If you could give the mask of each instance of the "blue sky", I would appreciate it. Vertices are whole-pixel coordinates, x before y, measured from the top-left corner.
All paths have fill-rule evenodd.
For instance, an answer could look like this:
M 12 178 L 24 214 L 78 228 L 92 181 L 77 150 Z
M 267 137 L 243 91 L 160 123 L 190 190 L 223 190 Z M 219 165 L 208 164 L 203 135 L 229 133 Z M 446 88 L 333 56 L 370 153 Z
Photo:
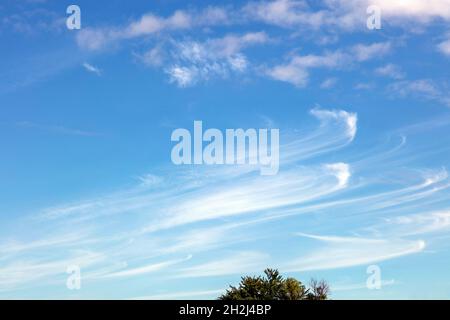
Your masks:
M 215 298 L 230 284 L 236 284 L 243 274 L 258 274 L 268 266 L 307 282 L 310 277 L 326 279 L 331 285 L 333 299 L 361 298 L 374 299 L 449 298 L 450 290 L 449 264 L 450 196 L 449 162 L 450 108 L 450 0 L 419 1 L 367 0 L 193 2 L 179 1 L 108 1 L 4 0 L 0 5 L 0 178 L 0 298 L 94 298 L 117 299 L 146 298 Z M 206 128 L 278 128 L 280 132 L 280 170 L 276 176 L 263 176 L 249 166 L 175 166 L 170 159 L 172 131 L 178 128 L 192 129 L 194 120 L 201 120 Z M 81 30 L 66 29 L 66 9 L 71 3 L 81 7 Z M 382 9 L 381 30 L 368 30 L 366 8 L 372 4 Z M 376 264 L 381 269 L 382 289 L 366 289 L 367 267 Z M 68 265 L 81 267 L 81 290 L 68 290 L 66 285 Z

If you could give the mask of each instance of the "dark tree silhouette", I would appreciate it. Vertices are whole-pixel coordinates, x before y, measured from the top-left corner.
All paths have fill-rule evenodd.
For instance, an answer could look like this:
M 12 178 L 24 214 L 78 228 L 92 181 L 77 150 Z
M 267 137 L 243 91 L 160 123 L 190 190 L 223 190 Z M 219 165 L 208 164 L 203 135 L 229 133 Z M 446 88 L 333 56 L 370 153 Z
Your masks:
M 308 294 L 308 300 L 325 300 L 329 297 L 330 290 L 329 286 L 324 280 L 318 281 L 315 279 L 311 279 L 310 284 L 310 288 Z
M 237 287 L 230 286 L 226 293 L 219 297 L 220 300 L 324 300 L 328 299 L 330 291 L 328 284 L 324 281 L 319 281 L 312 279 L 310 283 L 310 288 L 307 289 L 301 282 L 293 278 L 288 278 L 284 279 L 276 269 L 266 269 L 264 272 L 265 276 L 263 277 L 259 276 L 255 277 L 248 276 L 242 277 L 241 281 Z

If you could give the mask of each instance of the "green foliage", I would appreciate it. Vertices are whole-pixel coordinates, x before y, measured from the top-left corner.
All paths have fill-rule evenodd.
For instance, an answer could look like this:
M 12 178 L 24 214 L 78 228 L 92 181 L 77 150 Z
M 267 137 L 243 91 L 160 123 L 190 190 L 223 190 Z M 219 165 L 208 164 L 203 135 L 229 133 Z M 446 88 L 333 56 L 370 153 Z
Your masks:
M 293 278 L 288 278 L 284 279 L 276 269 L 267 269 L 264 271 L 265 277 L 258 276 L 256 277 L 247 276 L 243 277 L 238 287 L 230 286 L 226 293 L 219 297 L 220 300 L 327 300 L 329 293 L 329 285 L 324 281 L 311 280 L 310 286 L 309 290 L 299 281 Z

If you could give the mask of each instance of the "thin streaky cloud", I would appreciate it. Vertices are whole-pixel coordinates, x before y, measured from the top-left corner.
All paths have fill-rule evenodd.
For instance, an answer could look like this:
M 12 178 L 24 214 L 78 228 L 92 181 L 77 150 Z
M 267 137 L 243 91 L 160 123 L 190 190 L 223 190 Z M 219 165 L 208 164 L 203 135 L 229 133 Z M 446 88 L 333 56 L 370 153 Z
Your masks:
M 196 277 L 203 277 L 220 276 L 234 274 L 240 274 L 248 272 L 256 272 L 266 265 L 269 259 L 269 255 L 258 252 L 237 252 L 227 257 L 221 258 L 214 261 L 196 265 L 183 269 L 178 272 L 177 277 L 185 278 Z
M 329 269 L 334 269 L 362 265 L 366 265 L 407 255 L 418 253 L 424 250 L 426 245 L 423 240 L 410 240 L 388 239 L 356 238 L 336 237 L 313 236 L 313 238 L 325 243 L 325 247 L 305 255 L 287 264 L 285 268 L 290 271 L 324 270 Z
M 119 271 L 105 275 L 104 277 L 108 278 L 115 277 L 127 277 L 150 273 L 159 271 L 165 269 L 169 267 L 185 261 L 190 260 L 193 256 L 189 256 L 183 259 L 172 260 L 161 262 L 156 263 L 143 266 L 137 268 L 127 269 Z
M 97 67 L 93 65 L 86 62 L 84 62 L 83 65 L 84 69 L 89 72 L 92 73 L 97 74 L 95 75 L 100 76 L 102 75 L 102 71 Z

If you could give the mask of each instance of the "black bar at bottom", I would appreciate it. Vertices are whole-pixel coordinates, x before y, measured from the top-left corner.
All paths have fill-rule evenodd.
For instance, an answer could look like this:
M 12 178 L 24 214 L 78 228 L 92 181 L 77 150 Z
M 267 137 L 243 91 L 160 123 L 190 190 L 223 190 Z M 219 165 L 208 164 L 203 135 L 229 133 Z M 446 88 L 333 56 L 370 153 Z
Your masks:
M 450 301 L 424 301 L 420 300 L 402 301 L 338 301 L 334 300 L 324 301 L 257 301 L 253 302 L 245 301 L 240 302 L 214 301 L 187 301 L 115 301 L 111 300 L 99 301 L 87 300 L 77 301 L 20 301 L 12 300 L 8 301 L 0 301 L 0 310 L 5 316 L 10 312 L 16 316 L 26 313 L 36 316 L 54 317 L 60 319 L 64 317 L 76 318 L 103 319 L 111 314 L 114 318 L 135 319 L 231 319 L 300 319 L 306 317 L 343 316 L 347 319 L 361 319 L 377 317 L 379 320 L 396 316 L 430 317 L 434 314 L 445 314 L 450 306 Z

